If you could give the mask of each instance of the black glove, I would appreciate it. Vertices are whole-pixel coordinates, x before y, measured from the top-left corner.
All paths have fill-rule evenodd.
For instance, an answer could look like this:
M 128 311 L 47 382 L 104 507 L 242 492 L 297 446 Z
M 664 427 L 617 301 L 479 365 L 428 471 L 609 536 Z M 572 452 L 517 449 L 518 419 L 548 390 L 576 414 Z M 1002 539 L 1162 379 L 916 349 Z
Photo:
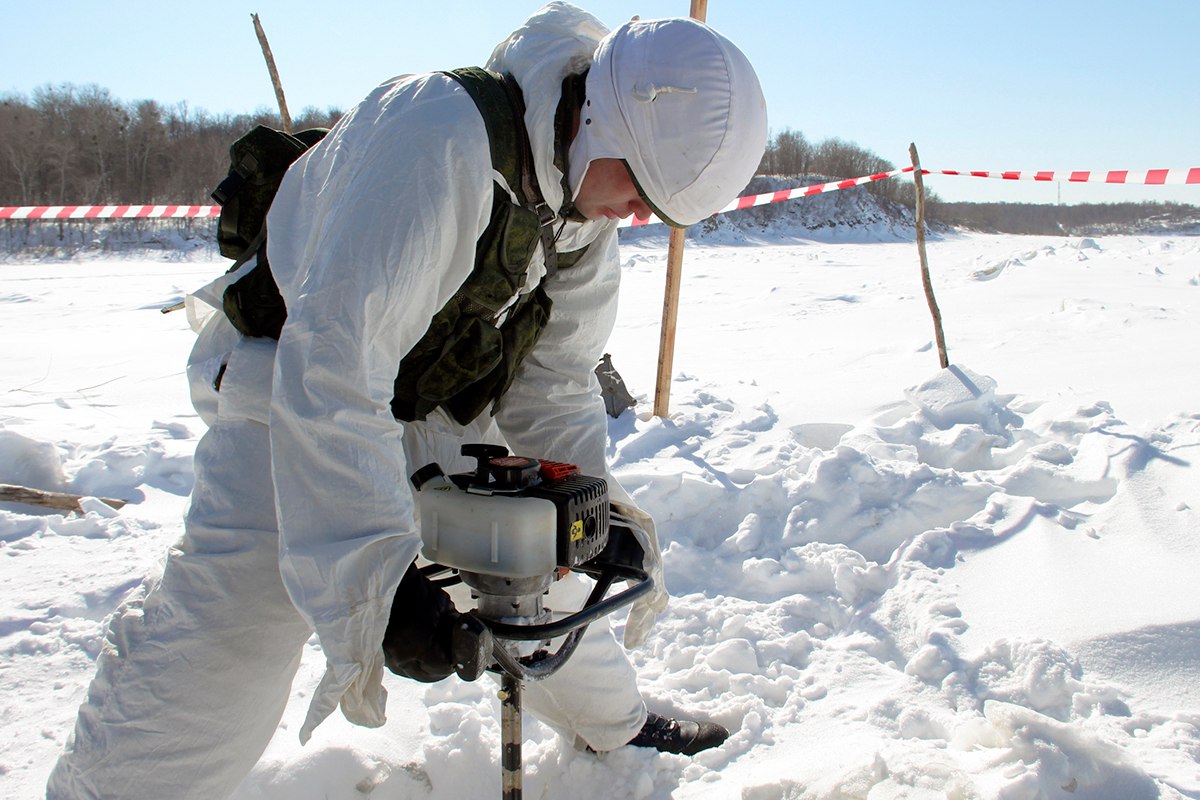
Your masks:
M 608 540 L 603 552 L 594 560 L 601 562 L 633 567 L 637 569 L 644 569 L 645 553 L 640 543 L 630 528 L 616 523 L 610 523 Z
M 492 638 L 489 630 L 474 616 L 460 613 L 455 609 L 447 593 L 435 585 L 412 564 L 406 572 L 395 594 L 383 645 L 386 667 L 394 673 L 422 682 L 437 682 L 456 672 L 465 680 L 476 680 L 491 663 Z

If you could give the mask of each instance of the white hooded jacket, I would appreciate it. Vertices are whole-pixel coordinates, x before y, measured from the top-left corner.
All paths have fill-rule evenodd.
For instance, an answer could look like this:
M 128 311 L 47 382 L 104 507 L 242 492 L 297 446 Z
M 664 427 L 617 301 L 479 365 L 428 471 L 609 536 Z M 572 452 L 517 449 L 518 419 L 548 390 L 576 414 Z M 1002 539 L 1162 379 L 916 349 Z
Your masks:
M 269 419 L 283 581 L 294 603 L 317 633 L 329 663 L 301 732 L 301 741 L 340 703 L 348 720 L 373 727 L 384 723 L 382 642 L 397 585 L 421 546 L 408 475 L 423 464 L 406 464 L 402 443 L 405 427 L 393 418 L 389 407 L 397 366 L 473 268 L 476 241 L 488 223 L 495 180 L 484 123 L 470 97 L 455 81 L 439 73 L 396 78 L 378 87 L 287 173 L 269 214 L 271 267 L 289 312 L 275 353 Z M 545 283 L 554 304 L 550 322 L 501 403 L 494 422 L 514 453 L 576 463 L 585 474 L 608 476 L 615 511 L 628 518 L 642 542 L 658 591 L 632 609 L 626 628 L 626 645 L 640 643 L 666 600 L 653 524 L 608 473 L 605 457 L 607 422 L 594 371 L 614 323 L 619 279 L 615 223 L 607 221 L 566 224 L 558 243 L 562 252 L 592 244 L 586 256 Z M 564 76 L 584 70 L 606 28 L 589 14 L 562 3 L 551 3 L 496 49 L 488 68 L 512 73 L 523 89 L 539 185 L 552 208 L 562 204 L 561 175 L 553 163 L 554 116 Z M 461 436 L 465 432 L 439 413 L 416 427 Z M 545 273 L 539 257 L 525 285 L 532 289 Z M 237 346 L 234 357 L 270 347 L 256 342 Z M 228 276 L 207 289 L 211 304 L 216 302 Z

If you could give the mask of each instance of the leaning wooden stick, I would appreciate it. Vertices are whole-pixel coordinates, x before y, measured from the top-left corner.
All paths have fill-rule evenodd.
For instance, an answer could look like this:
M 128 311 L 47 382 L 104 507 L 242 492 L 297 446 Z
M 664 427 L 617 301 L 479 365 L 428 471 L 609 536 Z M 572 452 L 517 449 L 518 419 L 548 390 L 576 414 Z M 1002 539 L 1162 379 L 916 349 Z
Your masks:
M 269 72 L 279 107 L 283 129 L 287 133 L 292 133 L 292 122 L 287 107 L 281 82 L 265 32 L 256 13 L 251 15 L 255 29 Z
M 82 512 L 80 502 L 85 496 L 73 494 L 35 489 L 27 487 L 5 484 L 0 484 L 0 502 L 14 502 L 69 511 Z M 123 500 L 106 498 L 96 498 L 115 509 L 119 509 L 127 503 Z
M 924 198 L 922 173 L 915 143 L 910 143 L 910 155 L 914 169 L 913 173 L 915 186 L 916 202 L 916 237 L 919 254 L 923 287 L 933 320 L 940 367 L 945 370 L 949 365 L 940 311 L 933 292 L 925 245 Z

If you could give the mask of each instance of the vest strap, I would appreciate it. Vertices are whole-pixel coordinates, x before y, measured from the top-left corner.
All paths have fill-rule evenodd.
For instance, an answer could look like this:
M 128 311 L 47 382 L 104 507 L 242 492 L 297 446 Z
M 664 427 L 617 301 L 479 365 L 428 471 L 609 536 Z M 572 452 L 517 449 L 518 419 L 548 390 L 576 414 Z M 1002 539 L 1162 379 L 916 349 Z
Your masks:
M 443 72 L 463 86 L 481 110 L 488 133 L 494 166 L 505 178 L 510 190 L 517 194 L 520 205 L 535 212 L 538 218 L 540 238 L 547 277 L 554 277 L 558 267 L 553 224 L 556 216 L 546 203 L 537 180 L 531 144 L 524 121 L 525 107 L 522 91 L 512 75 L 495 73 L 479 67 L 467 67 Z M 501 119 L 511 120 L 511 124 L 498 124 Z

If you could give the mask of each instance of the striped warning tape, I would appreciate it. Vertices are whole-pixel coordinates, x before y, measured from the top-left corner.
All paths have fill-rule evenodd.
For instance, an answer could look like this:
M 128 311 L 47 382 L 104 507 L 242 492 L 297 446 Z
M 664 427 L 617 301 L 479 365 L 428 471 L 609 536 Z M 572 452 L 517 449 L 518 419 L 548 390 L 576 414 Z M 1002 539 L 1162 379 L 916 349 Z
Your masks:
M 209 205 L 77 205 L 75 206 L 38 206 L 0 207 L 0 219 L 33 220 L 106 219 L 161 218 L 210 218 L 219 216 L 220 207 Z
M 800 187 L 761 194 L 740 197 L 716 212 L 717 214 L 786 200 L 849 188 L 911 172 L 915 169 L 910 166 L 904 168 L 862 177 Z M 620 222 L 617 227 L 640 226 L 662 222 L 654 215 L 646 219 L 631 217 Z
M 1001 172 L 940 170 L 933 171 L 923 170 L 923 174 L 934 174 L 1019 180 L 1070 182 L 1086 182 L 1116 184 L 1155 185 L 1169 185 L 1200 184 L 1200 167 L 1187 169 L 1156 169 L 1141 171 L 1118 170 L 1106 171 L 1010 171 Z
M 1141 171 L 1120 170 L 1104 171 L 971 171 L 922 169 L 922 175 L 939 175 L 962 176 L 1017 180 L 1105 183 L 1114 184 L 1169 185 L 1200 184 L 1200 167 L 1179 169 L 1156 169 Z M 910 166 L 904 168 L 862 177 L 740 197 L 715 213 L 720 213 L 848 188 L 913 172 L 914 168 Z M 619 227 L 641 226 L 661 222 L 656 216 L 644 220 L 633 218 L 620 221 Z
M 1145 185 L 1171 185 L 1200 184 L 1200 167 L 1177 169 L 1086 171 L 999 171 L 922 170 L 923 175 L 944 175 L 1019 180 Z M 128 219 L 133 218 L 213 218 L 219 216 L 220 207 L 211 205 L 95 205 L 91 206 L 38 206 L 0 207 L 0 220 Z M 740 197 L 716 212 L 721 213 L 849 188 L 913 172 L 913 166 L 865 176 Z M 647 219 L 630 218 L 619 221 L 618 227 L 633 227 L 659 223 L 659 218 L 652 216 Z

